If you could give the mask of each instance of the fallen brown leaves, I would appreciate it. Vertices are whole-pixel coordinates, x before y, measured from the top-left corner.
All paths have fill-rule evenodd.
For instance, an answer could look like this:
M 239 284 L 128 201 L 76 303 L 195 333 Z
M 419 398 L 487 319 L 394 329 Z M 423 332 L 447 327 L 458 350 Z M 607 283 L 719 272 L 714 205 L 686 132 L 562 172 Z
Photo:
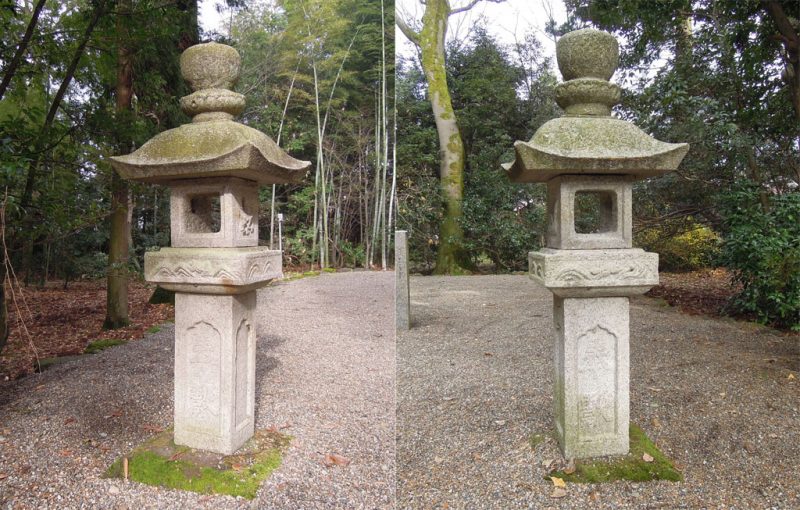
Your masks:
M 686 313 L 716 316 L 724 316 L 724 309 L 731 297 L 738 291 L 732 284 L 730 273 L 724 268 L 708 269 L 683 273 L 659 273 L 660 284 L 649 291 L 646 295 L 652 297 L 658 297 L 664 299 L 669 305 L 678 307 Z
M 43 288 L 32 286 L 21 289 L 32 317 L 23 312 L 23 317 L 36 350 L 36 354 L 31 349 L 26 338 L 21 333 L 16 309 L 9 304 L 9 322 L 11 329 L 9 340 L 0 357 L 0 378 L 14 379 L 35 371 L 36 356 L 40 359 L 70 355 L 81 354 L 89 343 L 101 339 L 133 340 L 141 338 L 149 328 L 173 318 L 174 314 L 173 307 L 165 304 L 151 305 L 147 302 L 154 288 L 139 281 L 129 281 L 129 310 L 130 326 L 116 330 L 102 330 L 106 304 L 105 280 L 73 282 L 65 291 L 59 282 L 50 282 Z
M 350 459 L 341 455 L 334 453 L 330 453 L 325 455 L 323 463 L 326 467 L 339 466 L 346 466 L 350 464 Z

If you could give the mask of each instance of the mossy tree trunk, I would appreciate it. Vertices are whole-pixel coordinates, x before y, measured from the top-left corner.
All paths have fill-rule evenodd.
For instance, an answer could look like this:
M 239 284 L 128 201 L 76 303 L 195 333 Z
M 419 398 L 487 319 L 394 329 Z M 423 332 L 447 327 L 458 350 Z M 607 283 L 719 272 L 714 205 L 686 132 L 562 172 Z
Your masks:
M 1 354 L 7 342 L 10 332 L 10 328 L 8 322 L 9 317 L 5 292 L 5 284 L 7 277 L 7 273 L 5 255 L 4 253 L 2 263 L 0 266 L 0 352 Z
M 440 182 L 444 212 L 439 233 L 439 243 L 434 274 L 455 274 L 463 272 L 468 263 L 463 247 L 464 236 L 461 222 L 463 214 L 463 178 L 465 159 L 463 143 L 454 112 L 446 78 L 445 57 L 445 46 L 448 18 L 453 14 L 465 11 L 477 4 L 479 0 L 472 0 L 466 6 L 459 8 L 452 8 L 448 0 L 427 0 L 422 21 L 422 28 L 418 33 L 413 30 L 398 16 L 397 25 L 401 30 L 420 50 L 422 67 L 425 74 L 428 87 L 428 96 L 431 103 L 438 135 L 440 151 Z
M 129 322 L 128 311 L 128 272 L 130 227 L 129 214 L 129 184 L 112 169 L 111 192 L 111 225 L 107 280 L 107 310 L 104 325 L 104 329 L 114 329 L 126 326 Z M 117 56 L 116 111 L 118 119 L 125 118 L 130 114 L 133 92 L 132 52 L 129 47 L 128 26 L 130 22 L 130 0 L 118 2 L 117 29 L 118 45 Z M 128 144 L 123 142 L 118 145 L 126 153 Z M 127 138 L 126 134 L 121 137 Z
M 784 4 L 776 0 L 770 0 L 762 3 L 777 29 L 776 39 L 781 41 L 784 51 L 783 55 L 784 69 L 782 77 L 787 86 L 794 112 L 794 116 L 799 132 L 800 130 L 800 34 L 797 27 L 797 21 L 792 19 L 783 9 Z M 799 180 L 800 178 L 800 168 L 794 168 Z M 800 132 L 798 133 L 798 143 L 800 143 Z

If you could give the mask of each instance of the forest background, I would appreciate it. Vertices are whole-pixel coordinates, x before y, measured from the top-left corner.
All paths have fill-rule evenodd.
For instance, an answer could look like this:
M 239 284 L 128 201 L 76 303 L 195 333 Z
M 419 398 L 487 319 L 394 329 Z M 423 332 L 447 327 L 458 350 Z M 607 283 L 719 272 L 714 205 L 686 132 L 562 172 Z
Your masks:
M 141 278 L 144 251 L 169 244 L 169 194 L 164 187 L 126 183 L 108 165 L 108 156 L 130 153 L 157 133 L 190 121 L 179 109 L 179 99 L 190 92 L 180 75 L 178 61 L 181 51 L 194 44 L 211 40 L 233 45 L 242 56 L 242 73 L 236 90 L 246 96 L 247 108 L 238 120 L 269 135 L 294 157 L 312 161 L 313 168 L 302 184 L 261 188 L 260 244 L 283 248 L 288 267 L 388 267 L 396 206 L 394 170 L 394 4 L 383 0 L 231 0 L 215 2 L 224 21 L 222 33 L 202 33 L 198 23 L 198 0 L 1 0 L 0 5 L 0 182 L 4 286 L 0 286 L 0 351 L 8 338 L 8 304 L 19 306 L 20 289 L 60 279 L 65 287 L 75 279 L 108 278 L 106 328 L 122 327 L 128 323 L 128 281 Z M 280 242 L 277 218 L 282 217 Z
M 690 151 L 677 173 L 637 183 L 634 190 L 634 245 L 660 254 L 661 270 L 686 271 L 719 266 L 727 268 L 734 292 L 725 310 L 785 328 L 800 329 L 800 67 L 800 4 L 792 1 L 725 0 L 669 0 L 664 2 L 609 0 L 565 0 L 566 21 L 548 20 L 545 36 L 554 40 L 568 31 L 589 26 L 613 32 L 621 42 L 621 64 L 613 80 L 623 87 L 623 100 L 613 114 L 634 123 L 661 141 L 690 143 Z M 412 266 L 420 273 L 507 272 L 527 270 L 527 253 L 542 247 L 545 224 L 545 186 L 511 184 L 499 164 L 513 160 L 513 141 L 528 140 L 544 122 L 561 114 L 553 98 L 557 80 L 551 55 L 543 50 L 541 31 L 517 32 L 511 44 L 501 28 L 476 16 L 469 31 L 447 39 L 445 71 L 453 109 L 462 138 L 465 157 L 460 248 L 462 256 L 455 267 L 441 264 L 436 252 L 447 242 L 441 231 L 448 210 L 440 193 L 439 144 L 419 49 L 398 63 L 398 126 L 399 224 L 410 231 Z M 588 200 L 575 206 L 582 231 L 590 231 L 597 218 L 597 205 Z M 420 34 L 426 18 L 407 16 L 416 0 L 400 0 L 398 18 Z M 485 13 L 499 7 L 486 0 L 479 2 L 449 2 L 452 10 L 481 4 Z M 541 12 L 554 12 L 552 3 Z

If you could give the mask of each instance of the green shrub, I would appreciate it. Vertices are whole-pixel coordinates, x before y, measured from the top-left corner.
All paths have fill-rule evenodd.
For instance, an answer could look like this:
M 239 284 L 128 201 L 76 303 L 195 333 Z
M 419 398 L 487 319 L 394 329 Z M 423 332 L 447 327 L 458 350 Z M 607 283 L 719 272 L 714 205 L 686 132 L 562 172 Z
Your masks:
M 340 255 L 340 261 L 341 266 L 354 268 L 359 266 L 364 267 L 366 257 L 363 244 L 355 244 L 347 240 L 344 240 L 339 243 Z
M 665 271 L 691 271 L 701 269 L 713 265 L 719 255 L 720 236 L 708 227 L 698 224 L 690 218 L 687 223 L 682 225 L 677 233 L 668 226 L 661 225 L 638 232 L 634 237 L 635 245 L 649 251 L 659 253 L 659 269 Z
M 720 262 L 732 271 L 734 280 L 742 286 L 742 291 L 733 298 L 730 306 L 736 311 L 755 314 L 760 321 L 795 330 L 800 330 L 800 192 L 771 196 L 769 210 L 765 212 L 759 201 L 759 188 L 754 185 L 745 185 L 727 194 L 723 203 L 725 230 L 721 251 Z

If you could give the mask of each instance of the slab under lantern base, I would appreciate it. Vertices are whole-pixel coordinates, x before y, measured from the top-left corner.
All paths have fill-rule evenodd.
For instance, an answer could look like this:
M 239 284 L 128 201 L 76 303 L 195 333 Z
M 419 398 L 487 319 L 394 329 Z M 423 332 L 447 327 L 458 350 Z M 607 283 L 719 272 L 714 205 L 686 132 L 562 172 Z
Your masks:
M 176 293 L 174 440 L 176 444 L 230 455 L 244 444 L 254 433 L 255 379 L 255 348 L 256 340 L 254 314 L 256 307 L 256 291 L 231 295 L 215 295 Z
M 555 370 L 555 419 L 558 438 L 564 456 L 571 459 L 597 456 L 627 454 L 629 447 L 629 303 L 627 297 L 565 298 L 554 296 L 554 325 L 556 333 L 554 354 Z

